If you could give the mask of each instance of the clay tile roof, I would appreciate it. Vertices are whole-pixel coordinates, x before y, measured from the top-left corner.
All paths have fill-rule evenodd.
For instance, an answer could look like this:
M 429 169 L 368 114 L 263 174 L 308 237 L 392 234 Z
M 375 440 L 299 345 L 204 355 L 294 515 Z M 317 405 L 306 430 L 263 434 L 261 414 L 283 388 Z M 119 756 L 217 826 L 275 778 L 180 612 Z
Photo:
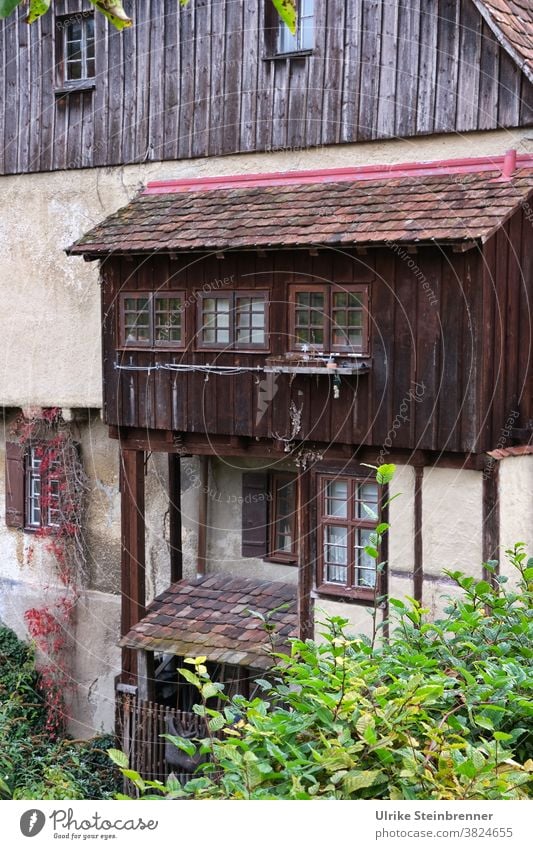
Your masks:
M 526 157 L 528 168 L 522 160 L 512 179 L 500 179 L 501 171 L 490 164 L 484 171 L 450 173 L 441 168 L 426 173 L 422 164 L 410 177 L 399 171 L 377 179 L 367 172 L 354 177 L 337 177 L 334 183 L 322 172 L 314 183 L 308 172 L 303 172 L 302 181 L 263 178 L 244 186 L 238 184 L 191 187 L 184 190 L 180 183 L 156 184 L 91 230 L 67 251 L 72 254 L 147 253 L 160 251 L 236 249 L 250 247 L 282 247 L 323 244 L 327 246 L 400 242 L 443 242 L 479 239 L 486 240 L 533 190 L 533 159 Z
M 180 656 L 205 655 L 208 659 L 260 669 L 267 669 L 273 662 L 267 651 L 270 642 L 260 620 L 251 614 L 250 609 L 264 615 L 283 605 L 288 605 L 272 615 L 274 628 L 272 632 L 275 648 L 283 651 L 289 648 L 288 638 L 296 635 L 296 587 L 289 584 L 241 578 L 225 574 L 207 575 L 193 582 L 182 580 L 170 586 L 151 603 L 144 618 L 122 638 L 120 645 L 132 648 L 161 651 Z M 248 605 L 239 604 L 239 600 L 253 593 L 253 601 Z
M 533 445 L 522 445 L 520 446 L 512 446 L 500 448 L 497 448 L 488 452 L 488 455 L 495 459 L 504 459 L 508 457 L 533 455 Z
M 533 81 L 533 0 L 474 0 L 475 5 L 498 40 L 512 57 L 529 79 Z

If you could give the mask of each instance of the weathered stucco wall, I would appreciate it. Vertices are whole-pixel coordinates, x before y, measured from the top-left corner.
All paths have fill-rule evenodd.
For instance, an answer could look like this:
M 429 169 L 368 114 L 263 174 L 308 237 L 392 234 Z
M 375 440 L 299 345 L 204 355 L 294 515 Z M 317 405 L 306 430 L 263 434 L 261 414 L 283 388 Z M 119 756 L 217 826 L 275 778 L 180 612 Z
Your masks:
M 71 424 L 73 437 L 81 446 L 82 460 L 87 477 L 86 510 L 84 534 L 87 557 L 86 573 L 78 586 L 80 594 L 73 626 L 66 636 L 67 649 L 66 664 L 73 681 L 72 691 L 67 694 L 70 712 L 69 729 L 76 737 L 89 736 L 101 730 L 112 730 L 114 722 L 113 696 L 114 678 L 120 670 L 120 653 L 117 647 L 120 618 L 120 602 L 118 594 L 120 583 L 120 516 L 118 486 L 118 457 L 116 444 L 108 441 L 107 432 L 98 414 L 87 412 L 83 418 Z M 5 440 L 14 440 L 11 430 L 15 417 L 14 413 L 8 417 L 0 434 L 0 622 L 11 628 L 23 639 L 29 639 L 24 614 L 31 608 L 53 607 L 63 593 L 63 587 L 58 577 L 56 562 L 47 548 L 48 540 L 32 533 L 5 527 Z
M 98 407 L 101 403 L 99 294 L 97 264 L 67 257 L 62 250 L 93 225 L 127 202 L 147 180 L 298 169 L 324 168 L 498 154 L 514 144 L 524 151 L 533 149 L 533 143 L 522 130 L 516 130 L 398 140 L 259 154 L 246 154 L 187 161 L 143 164 L 130 166 L 2 177 L 0 181 L 0 208 L 10 211 L 0 219 L 0 295 L 13 320 L 5 323 L 0 341 L 0 404 L 10 406 L 43 405 Z
M 533 556 L 533 455 L 518 457 L 509 457 L 499 461 L 500 523 L 500 572 L 512 578 L 516 578 L 516 571 L 510 566 L 504 550 L 512 548 L 518 542 L 525 543 L 529 558 Z

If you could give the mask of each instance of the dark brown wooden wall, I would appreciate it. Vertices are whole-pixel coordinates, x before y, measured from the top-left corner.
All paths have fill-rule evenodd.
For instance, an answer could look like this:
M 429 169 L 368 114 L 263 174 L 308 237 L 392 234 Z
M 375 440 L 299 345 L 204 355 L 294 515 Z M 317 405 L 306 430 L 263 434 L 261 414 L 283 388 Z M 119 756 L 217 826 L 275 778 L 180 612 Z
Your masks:
M 180 261 L 159 257 L 130 260 L 108 260 L 103 271 L 105 417 L 109 424 L 174 431 L 258 437 L 290 434 L 289 404 L 292 399 L 303 410 L 301 438 L 329 443 L 381 446 L 390 438 L 391 448 L 461 451 L 485 450 L 491 446 L 481 442 L 480 423 L 483 417 L 480 366 L 483 344 L 483 292 L 481 256 L 476 248 L 462 254 L 433 246 L 411 254 L 384 248 L 359 256 L 350 252 L 321 250 L 314 258 L 306 251 L 272 252 L 261 258 L 256 252 L 229 254 L 223 259 L 195 256 Z M 266 354 L 218 354 L 191 351 L 172 354 L 116 350 L 117 297 L 119 290 L 185 289 L 193 292 L 224 278 L 232 280 L 231 287 L 272 287 L 270 326 L 273 330 L 272 353 L 282 353 L 286 350 L 287 319 L 287 286 L 291 283 L 329 280 L 339 283 L 370 279 L 372 368 L 369 374 L 342 379 L 340 399 L 334 401 L 329 376 L 278 376 L 275 393 L 264 417 L 257 413 L 261 390 L 252 374 L 204 377 L 200 372 L 174 375 L 164 372 L 117 371 L 114 363 L 151 366 L 158 362 L 174 362 L 263 365 Z M 194 305 L 188 317 L 194 321 Z
M 504 447 L 510 444 L 509 429 L 525 427 L 533 421 L 533 283 L 533 205 L 526 202 L 524 208 L 515 213 L 485 246 L 483 274 L 483 359 L 480 365 L 481 372 L 479 376 L 481 404 L 487 415 L 482 425 L 483 442 L 494 447 Z
M 55 96 L 54 16 L 50 13 L 30 28 L 23 22 L 24 10 L 0 24 L 0 174 L 208 156 L 245 151 L 293 148 L 402 136 L 519 126 L 533 124 L 533 88 L 499 45 L 469 0 L 317 0 L 317 37 L 314 55 L 296 59 L 265 60 L 264 17 L 266 0 L 192 0 L 185 10 L 174 0 L 126 3 L 135 18 L 134 27 L 120 34 L 108 28 L 102 15 L 97 15 L 97 75 L 95 91 Z M 56 13 L 71 13 L 90 7 L 86 0 L 57 0 Z

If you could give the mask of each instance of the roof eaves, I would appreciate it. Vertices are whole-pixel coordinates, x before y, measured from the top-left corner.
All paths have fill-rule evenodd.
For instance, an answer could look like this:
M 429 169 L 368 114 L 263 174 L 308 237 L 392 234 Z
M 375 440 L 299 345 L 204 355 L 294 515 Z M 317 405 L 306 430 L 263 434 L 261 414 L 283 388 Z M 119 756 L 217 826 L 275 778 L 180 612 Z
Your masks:
M 507 52 L 532 83 L 533 81 L 533 68 L 527 60 L 519 53 L 506 36 L 501 29 L 498 22 L 494 17 L 483 0 L 473 0 L 474 4 L 500 44 Z

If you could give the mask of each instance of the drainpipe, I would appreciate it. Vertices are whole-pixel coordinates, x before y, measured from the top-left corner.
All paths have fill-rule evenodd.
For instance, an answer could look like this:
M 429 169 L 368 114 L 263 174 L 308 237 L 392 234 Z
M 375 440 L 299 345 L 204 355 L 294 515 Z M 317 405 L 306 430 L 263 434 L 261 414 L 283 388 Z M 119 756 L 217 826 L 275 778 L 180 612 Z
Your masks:
M 198 515 L 198 539 L 197 562 L 197 578 L 201 578 L 205 576 L 206 572 L 207 531 L 208 484 L 209 462 L 209 456 L 200 456 L 200 485 Z

